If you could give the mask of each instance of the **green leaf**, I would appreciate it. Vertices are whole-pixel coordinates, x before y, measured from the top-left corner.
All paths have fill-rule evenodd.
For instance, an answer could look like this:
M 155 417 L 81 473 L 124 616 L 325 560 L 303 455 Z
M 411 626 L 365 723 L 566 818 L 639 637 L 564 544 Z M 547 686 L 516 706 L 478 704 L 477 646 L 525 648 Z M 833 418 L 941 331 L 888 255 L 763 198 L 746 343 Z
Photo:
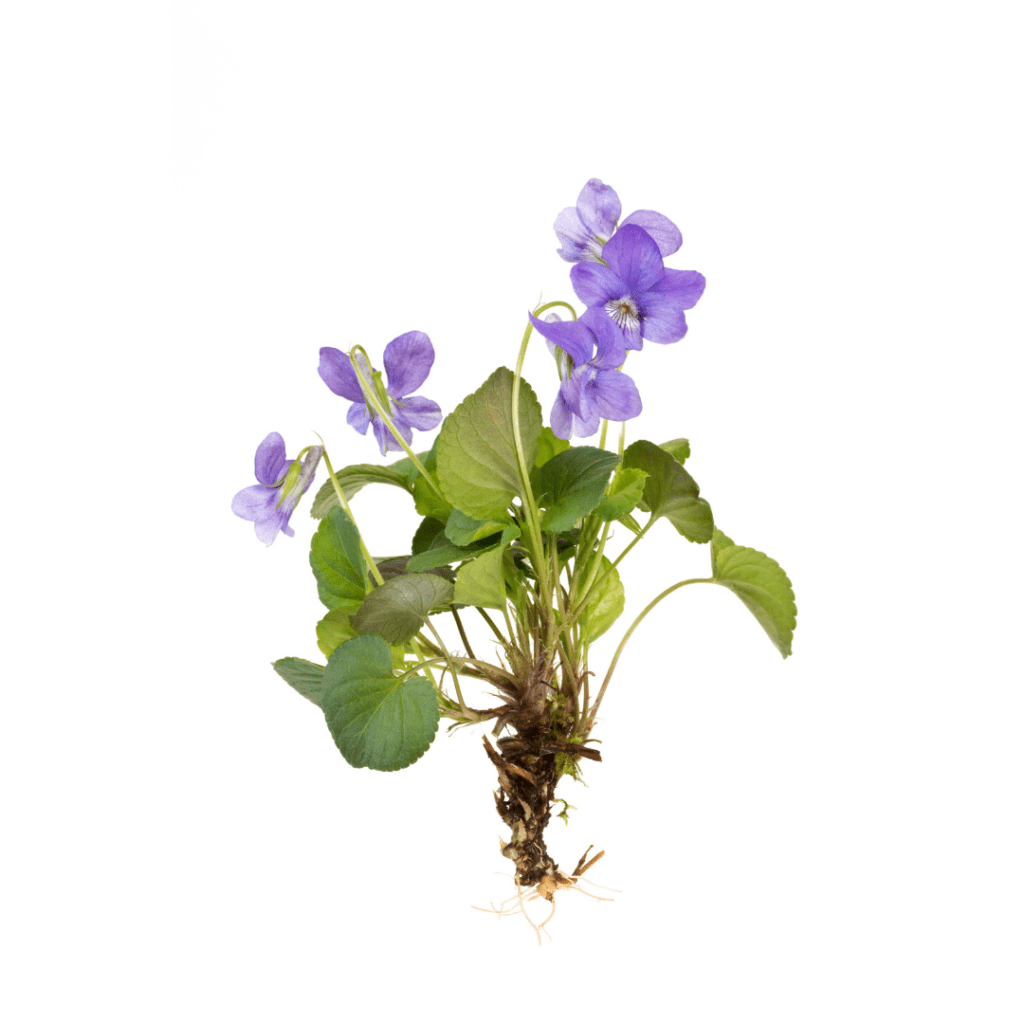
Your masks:
M 437 731 L 439 719 L 439 708 L 435 690 L 429 681 L 421 676 L 403 679 L 392 674 L 392 651 L 380 636 L 357 636 L 340 646 L 331 657 L 324 672 L 322 705 L 327 723 L 338 749 L 349 764 L 357 768 L 366 767 L 381 771 L 397 771 L 417 761 L 429 747 Z
M 597 517 L 605 521 L 616 520 L 632 511 L 642 498 L 645 481 L 648 475 L 645 471 L 637 468 L 626 469 L 620 468 L 612 480 L 607 494 L 601 499 L 594 512 Z
M 556 436 L 550 427 L 544 426 L 538 439 L 538 452 L 533 464 L 534 468 L 539 468 L 548 462 L 556 455 L 568 449 L 571 443 Z
M 352 617 L 352 625 L 360 634 L 376 634 L 391 644 L 405 643 L 419 631 L 432 608 L 450 603 L 454 587 L 451 582 L 436 575 L 427 573 L 416 573 L 391 579 L 367 595 L 360 608 Z
M 541 468 L 538 479 L 540 492 L 538 503 L 547 509 L 542 521 L 542 528 L 547 531 L 558 532 L 570 529 L 575 522 L 592 511 L 602 498 L 612 472 L 619 461 L 618 455 L 599 448 L 587 446 L 568 447 L 568 449 L 556 455 Z
M 503 570 L 503 560 L 506 544 L 485 552 L 465 564 L 458 570 L 454 591 L 454 603 L 487 608 L 504 609 L 506 605 L 506 594 Z
M 602 557 L 601 564 L 598 575 L 599 584 L 594 590 L 580 616 L 581 640 L 591 643 L 608 630 L 623 612 L 625 604 L 625 592 L 617 571 L 607 557 Z
M 506 525 L 500 535 L 495 535 L 465 547 L 447 543 L 442 535 L 435 541 L 435 545 L 420 554 L 410 557 L 407 568 L 412 572 L 424 572 L 475 558 L 499 545 L 505 544 L 521 536 L 521 529 L 515 525 Z
M 683 437 L 662 443 L 659 447 L 671 454 L 682 465 L 690 455 L 690 448 L 689 441 Z
M 300 658 L 292 657 L 286 657 L 272 663 L 275 670 L 290 686 L 317 706 L 321 706 L 323 686 L 324 667 Z
M 413 488 L 408 476 L 397 468 L 397 464 L 390 466 L 359 464 L 346 467 L 335 472 L 347 501 L 369 483 L 381 483 L 399 487 L 408 493 L 413 494 Z M 315 496 L 310 513 L 313 518 L 322 518 L 334 507 L 340 507 L 336 491 L 329 476 Z
M 413 555 L 418 555 L 429 549 L 437 537 L 441 535 L 443 540 L 443 532 L 446 525 L 430 516 L 423 518 L 413 538 L 411 548 Z
M 645 481 L 641 508 L 651 512 L 651 522 L 662 517 L 667 518 L 678 532 L 693 542 L 704 543 L 710 540 L 714 529 L 711 509 L 707 501 L 699 497 L 699 487 L 690 475 L 670 453 L 648 441 L 642 440 L 629 445 L 624 454 L 622 468 L 639 468 L 650 474 Z
M 512 499 L 521 493 L 523 487 L 514 445 L 512 399 L 514 374 L 502 366 L 479 389 L 464 400 L 444 421 L 437 442 L 437 458 L 441 489 L 452 505 L 469 516 L 481 520 L 502 518 Z M 520 382 L 518 418 L 526 468 L 531 467 L 536 459 L 542 424 L 542 412 L 533 390 L 524 380 Z
M 344 609 L 338 608 L 328 612 L 317 624 L 316 629 L 318 647 L 327 659 L 343 643 L 357 635 L 356 631 L 350 622 L 350 613 Z
M 377 567 L 384 581 L 411 574 L 420 571 L 409 566 L 413 556 L 405 555 L 376 560 Z M 428 570 L 434 574 L 450 580 L 454 580 L 454 573 L 446 567 L 432 567 Z
M 311 541 L 310 564 L 317 580 L 320 599 L 330 609 L 341 608 L 352 610 L 359 606 L 365 596 L 367 567 L 361 551 L 358 530 L 340 507 L 336 506 L 325 515 Z
M 786 574 L 776 561 L 755 549 L 735 545 L 732 540 L 719 530 L 715 530 L 712 545 L 713 581 L 733 591 L 753 614 L 784 658 L 791 655 L 797 612 L 792 585 Z
M 465 547 L 477 541 L 501 532 L 508 524 L 508 516 L 502 521 L 491 519 L 482 521 L 471 518 L 457 509 L 453 510 L 444 529 L 445 536 L 456 546 Z
M 451 504 L 438 494 L 423 476 L 417 473 L 413 483 L 413 489 L 416 511 L 422 516 L 434 518 L 442 523 L 446 522 L 452 510 Z M 437 480 L 437 438 L 431 450 L 420 458 L 422 465 Z

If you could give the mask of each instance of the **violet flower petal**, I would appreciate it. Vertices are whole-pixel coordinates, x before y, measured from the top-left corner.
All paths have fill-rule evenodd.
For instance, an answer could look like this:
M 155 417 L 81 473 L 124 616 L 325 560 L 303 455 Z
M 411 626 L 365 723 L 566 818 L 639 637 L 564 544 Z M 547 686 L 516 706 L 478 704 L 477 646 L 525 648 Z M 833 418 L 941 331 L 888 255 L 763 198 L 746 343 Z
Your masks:
M 267 518 L 272 515 L 279 496 L 279 489 L 258 484 L 249 486 L 239 491 L 233 498 L 231 507 L 234 514 L 248 521 L 256 522 Z
M 611 299 L 620 297 L 627 289 L 626 285 L 614 270 L 602 264 L 594 263 L 578 263 L 571 268 L 570 279 L 577 296 L 587 306 L 603 306 Z
M 575 363 L 580 364 L 588 362 L 593 354 L 595 342 L 593 332 L 581 321 L 559 321 L 550 322 L 540 320 L 531 314 L 527 314 L 535 330 L 544 337 L 567 353 Z
M 347 423 L 355 429 L 361 434 L 365 435 L 370 425 L 371 419 L 368 408 L 364 402 L 360 401 L 352 404 L 349 409 L 346 417 Z
M 667 257 L 680 249 L 683 241 L 681 231 L 673 222 L 663 215 L 655 211 L 645 210 L 637 210 L 622 221 L 620 228 L 630 225 L 634 225 L 640 227 L 650 235 L 658 247 L 662 257 Z
M 333 393 L 354 402 L 360 402 L 364 400 L 357 378 L 348 355 L 335 348 L 325 347 L 320 349 L 320 361 L 318 369 L 319 374 L 325 383 Z
M 394 404 L 391 414 L 397 425 L 399 419 L 413 429 L 421 431 L 428 431 L 434 429 L 442 422 L 442 412 L 440 406 L 435 402 L 426 398 L 418 396 L 404 398 Z
M 387 392 L 392 396 L 398 398 L 411 394 L 423 384 L 429 373 L 435 357 L 433 347 L 428 336 L 422 331 L 410 331 L 389 342 L 385 349 L 383 358 L 387 379 Z
M 591 330 L 597 345 L 597 351 L 589 361 L 594 367 L 605 370 L 616 369 L 622 365 L 626 356 L 626 339 L 623 332 L 607 314 L 604 310 L 597 307 L 590 307 L 579 317 L 579 322 Z
M 553 226 L 561 246 L 556 253 L 564 260 L 572 263 L 596 258 L 601 252 L 601 243 L 595 239 L 581 220 L 575 207 L 569 207 L 562 210 L 557 216 Z
M 594 234 L 609 238 L 614 230 L 621 213 L 621 203 L 615 190 L 598 179 L 592 178 L 585 184 L 578 197 L 576 209 L 583 224 Z
M 587 385 L 587 405 L 596 411 L 600 418 L 615 421 L 624 421 L 640 415 L 643 407 L 636 384 L 629 376 L 616 370 L 598 370 Z
M 671 344 L 681 339 L 687 331 L 687 327 L 684 310 L 692 308 L 702 295 L 706 283 L 703 275 L 695 271 L 669 270 L 660 282 L 644 296 L 644 310 L 646 318 L 643 324 L 643 338 L 659 344 Z
M 664 275 L 664 266 L 661 254 L 653 238 L 636 225 L 621 227 L 604 247 L 603 257 L 609 266 L 624 283 L 629 293 L 637 298 L 656 284 Z
M 286 456 L 286 449 L 283 436 L 276 432 L 271 432 L 258 446 L 255 456 L 255 477 L 261 484 L 272 485 L 278 482 L 283 476 L 289 462 Z

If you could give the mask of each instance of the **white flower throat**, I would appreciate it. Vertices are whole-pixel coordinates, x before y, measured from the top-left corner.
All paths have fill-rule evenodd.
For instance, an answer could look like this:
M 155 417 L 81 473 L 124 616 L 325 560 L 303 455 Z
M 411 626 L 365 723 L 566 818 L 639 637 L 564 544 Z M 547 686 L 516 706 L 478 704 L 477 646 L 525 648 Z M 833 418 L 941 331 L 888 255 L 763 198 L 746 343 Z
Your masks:
M 606 302 L 605 309 L 608 314 L 624 332 L 639 333 L 640 327 L 644 317 L 638 306 L 629 295 Z

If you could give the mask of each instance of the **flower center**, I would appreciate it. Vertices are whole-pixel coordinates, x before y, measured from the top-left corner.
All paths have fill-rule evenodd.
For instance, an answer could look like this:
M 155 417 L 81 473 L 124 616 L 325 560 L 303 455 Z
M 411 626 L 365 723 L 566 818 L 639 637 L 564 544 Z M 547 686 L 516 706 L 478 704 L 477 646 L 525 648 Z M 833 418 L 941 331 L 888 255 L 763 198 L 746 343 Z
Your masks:
M 638 333 L 644 317 L 638 306 L 630 296 L 624 296 L 620 298 L 608 301 L 605 306 L 605 310 L 623 331 L 631 333 Z

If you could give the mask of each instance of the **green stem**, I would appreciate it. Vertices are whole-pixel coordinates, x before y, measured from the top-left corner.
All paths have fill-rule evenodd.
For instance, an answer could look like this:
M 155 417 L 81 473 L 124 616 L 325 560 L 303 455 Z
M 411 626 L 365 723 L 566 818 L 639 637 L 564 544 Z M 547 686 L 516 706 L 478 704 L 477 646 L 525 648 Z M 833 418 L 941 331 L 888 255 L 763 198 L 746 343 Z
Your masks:
M 460 635 L 466 648 L 466 652 L 471 659 L 475 660 L 476 658 L 471 646 L 460 617 L 457 610 L 454 606 L 450 609 Z
M 324 448 L 323 459 L 333 486 L 341 506 L 357 530 L 361 552 L 378 586 L 382 585 L 384 581 L 363 540 L 343 490 L 336 476 L 325 448 Z
M 467 707 L 463 697 L 458 679 L 458 674 L 449 652 L 443 640 L 430 620 L 429 616 L 424 620 L 426 626 L 433 636 L 439 648 L 442 652 L 446 659 L 461 711 L 465 714 L 467 713 Z
M 643 537 L 655 520 L 653 516 L 648 522 L 612 563 L 610 567 L 588 587 L 583 596 L 578 602 L 570 621 L 575 621 L 591 595 L 605 580 L 633 548 Z M 596 564 L 600 566 L 600 560 Z
M 647 606 L 636 618 L 624 635 L 611 662 L 590 714 L 587 729 L 588 734 L 593 726 L 598 710 L 622 652 L 626 644 L 643 619 L 667 596 L 684 586 L 695 583 L 706 582 L 715 582 L 710 578 L 694 578 L 678 582 L 665 590 L 651 601 Z
M 608 420 L 602 420 L 601 432 L 599 439 L 599 447 L 604 450 L 606 442 L 608 427 Z
M 439 498 L 447 502 L 434 478 L 426 469 L 415 453 L 402 437 L 390 416 L 390 411 L 384 408 L 370 383 L 365 378 L 360 367 L 358 359 L 353 357 L 353 353 L 360 353 L 370 366 L 369 360 L 361 346 L 354 346 L 349 355 L 350 361 L 367 404 L 379 415 L 397 443 L 401 446 L 416 468 Z

